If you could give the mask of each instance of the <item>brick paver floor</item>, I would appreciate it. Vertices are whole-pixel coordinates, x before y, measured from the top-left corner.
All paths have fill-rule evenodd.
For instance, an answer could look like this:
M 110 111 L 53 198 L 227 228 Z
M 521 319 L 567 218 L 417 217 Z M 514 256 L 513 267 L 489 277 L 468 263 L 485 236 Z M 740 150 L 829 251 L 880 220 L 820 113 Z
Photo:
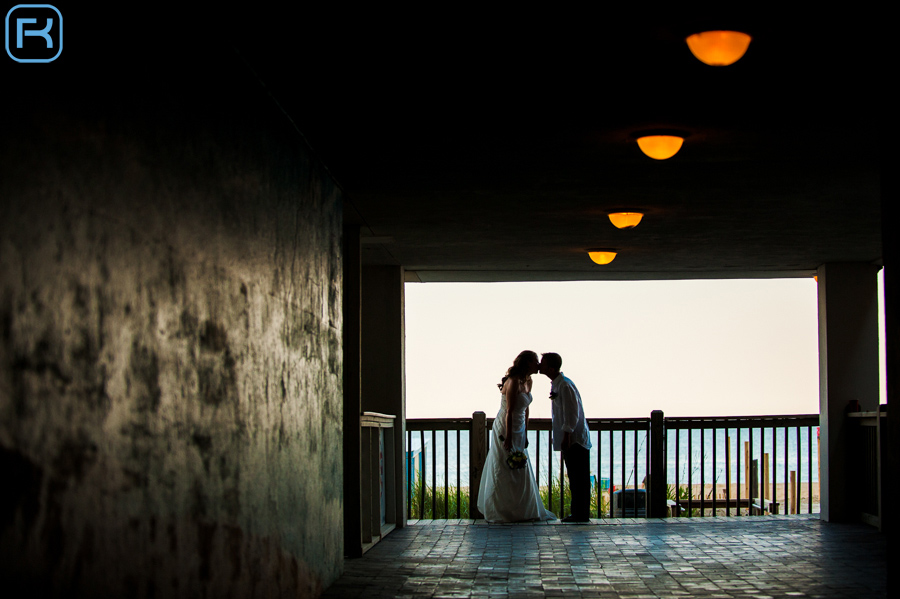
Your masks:
M 885 537 L 875 529 L 864 525 L 823 523 L 809 515 L 797 516 L 647 520 L 594 520 L 589 524 L 534 523 L 495 525 L 473 520 L 419 521 L 393 532 L 359 559 L 345 560 L 345 574 L 326 592 L 325 597 L 423 597 L 446 598 L 479 597 L 593 597 L 638 599 L 648 597 L 743 597 L 757 599 L 789 597 L 855 598 L 886 597 Z

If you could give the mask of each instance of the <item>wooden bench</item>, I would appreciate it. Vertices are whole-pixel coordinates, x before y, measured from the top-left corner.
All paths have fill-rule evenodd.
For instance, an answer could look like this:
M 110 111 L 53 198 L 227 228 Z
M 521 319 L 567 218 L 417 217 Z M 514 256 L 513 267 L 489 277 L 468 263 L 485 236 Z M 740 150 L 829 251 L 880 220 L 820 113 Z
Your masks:
M 689 502 L 684 499 L 676 501 L 669 500 L 670 510 L 674 505 L 679 515 L 689 509 L 713 509 L 713 499 L 694 499 Z M 731 509 L 748 508 L 752 508 L 751 500 L 746 498 L 741 499 L 733 498 L 728 499 L 715 499 L 715 509 L 723 509 L 727 508 Z

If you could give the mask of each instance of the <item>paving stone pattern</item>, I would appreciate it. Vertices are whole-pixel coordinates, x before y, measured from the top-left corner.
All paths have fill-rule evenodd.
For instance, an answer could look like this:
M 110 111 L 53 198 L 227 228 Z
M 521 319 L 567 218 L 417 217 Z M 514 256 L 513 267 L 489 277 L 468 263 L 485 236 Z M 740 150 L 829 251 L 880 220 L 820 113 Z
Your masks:
M 360 559 L 346 560 L 344 575 L 325 593 L 324 597 L 431 597 L 438 598 L 487 597 L 599 597 L 605 598 L 700 597 L 766 599 L 788 597 L 857 598 L 886 597 L 885 537 L 874 528 L 862 525 L 824 523 L 806 516 L 645 520 L 639 519 L 596 520 L 584 525 L 553 523 L 486 524 L 483 520 L 414 521 L 408 526 L 393 532 Z

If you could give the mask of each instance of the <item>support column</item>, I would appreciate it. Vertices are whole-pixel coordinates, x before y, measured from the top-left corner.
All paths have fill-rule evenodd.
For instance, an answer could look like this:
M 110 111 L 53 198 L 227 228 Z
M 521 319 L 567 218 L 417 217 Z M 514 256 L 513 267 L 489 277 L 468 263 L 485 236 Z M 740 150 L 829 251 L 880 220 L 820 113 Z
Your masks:
M 830 263 L 818 267 L 819 376 L 820 382 L 820 470 L 821 520 L 838 522 L 853 520 L 857 515 L 849 493 L 856 482 L 852 467 L 847 458 L 851 448 L 847 445 L 846 409 L 850 401 L 857 400 L 863 411 L 877 411 L 879 402 L 878 308 L 877 297 L 877 266 L 863 263 Z
M 347 225 L 343 231 L 343 421 L 344 554 L 351 557 L 358 557 L 363 554 L 360 545 L 361 531 L 361 516 L 360 512 L 361 498 L 361 377 L 361 256 L 359 226 Z
M 362 363 L 362 411 L 389 414 L 396 417 L 393 429 L 394 452 L 393 511 L 386 515 L 387 521 L 401 527 L 405 526 L 407 511 L 405 493 L 406 481 L 405 436 L 405 368 L 404 271 L 400 266 L 367 266 L 362 267 L 362 343 L 361 347 Z
M 486 420 L 485 412 L 473 412 L 472 419 L 472 428 L 470 432 L 470 463 L 469 514 L 471 519 L 481 519 L 485 517 L 477 507 L 480 491 L 480 485 L 487 453 Z
M 892 565 L 900 563 L 900 541 L 897 515 L 889 502 L 897 497 L 900 492 L 900 482 L 895 474 L 900 470 L 900 399 L 900 368 L 900 242 L 894 229 L 894 212 L 898 201 L 897 176 L 892 174 L 896 156 L 893 141 L 897 128 L 895 115 L 882 133 L 882 195 L 881 199 L 882 247 L 884 274 L 885 349 L 888 414 L 883 432 L 887 447 L 884 453 L 886 459 L 882 464 L 882 530 L 885 536 L 887 548 L 887 595 L 894 596 L 900 595 L 900 571 Z
M 666 439 L 664 411 L 654 409 L 651 413 L 650 434 L 650 472 L 647 478 L 648 482 L 647 498 L 648 516 L 655 518 L 666 518 L 667 506 L 666 493 L 667 485 Z

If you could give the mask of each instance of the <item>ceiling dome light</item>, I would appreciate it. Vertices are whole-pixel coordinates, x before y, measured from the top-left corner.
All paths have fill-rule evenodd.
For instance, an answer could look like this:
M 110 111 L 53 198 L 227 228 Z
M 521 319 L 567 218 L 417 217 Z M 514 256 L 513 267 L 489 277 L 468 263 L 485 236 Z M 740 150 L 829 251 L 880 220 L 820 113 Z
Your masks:
M 648 135 L 637 138 L 637 143 L 644 154 L 656 160 L 664 160 L 670 158 L 676 154 L 682 146 L 684 140 L 682 137 L 671 135 Z
M 629 229 L 635 227 L 641 222 L 644 213 L 632 212 L 618 212 L 616 213 L 611 213 L 608 215 L 611 222 L 614 226 L 620 229 Z
M 614 260 L 617 254 L 617 250 L 606 248 L 593 248 L 587 250 L 592 261 L 600 265 L 604 265 L 608 264 Z
M 707 65 L 716 66 L 725 66 L 733 64 L 745 54 L 752 38 L 747 34 L 734 31 L 720 31 L 708 31 L 694 34 L 686 38 L 689 49 L 696 58 Z

